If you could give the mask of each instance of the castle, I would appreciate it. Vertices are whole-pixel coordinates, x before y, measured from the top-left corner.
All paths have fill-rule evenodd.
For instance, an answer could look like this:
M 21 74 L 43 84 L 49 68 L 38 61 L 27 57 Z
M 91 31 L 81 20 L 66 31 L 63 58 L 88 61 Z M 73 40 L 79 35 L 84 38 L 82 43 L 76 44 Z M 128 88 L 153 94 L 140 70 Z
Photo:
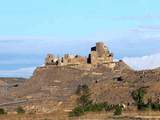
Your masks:
M 77 55 L 72 55 L 66 54 L 62 57 L 61 58 L 57 57 L 53 56 L 55 55 L 49 54 L 48 54 L 45 60 L 45 64 L 46 66 L 51 65 L 64 66 L 68 65 L 72 66 L 77 65 L 89 65 L 91 66 L 104 65 L 109 68 L 114 68 L 116 64 L 113 60 L 113 55 L 114 54 L 110 53 L 109 49 L 105 46 L 103 42 L 98 42 L 97 41 L 96 46 L 92 47 L 91 50 L 90 55 L 89 53 L 88 57 L 85 57 Z

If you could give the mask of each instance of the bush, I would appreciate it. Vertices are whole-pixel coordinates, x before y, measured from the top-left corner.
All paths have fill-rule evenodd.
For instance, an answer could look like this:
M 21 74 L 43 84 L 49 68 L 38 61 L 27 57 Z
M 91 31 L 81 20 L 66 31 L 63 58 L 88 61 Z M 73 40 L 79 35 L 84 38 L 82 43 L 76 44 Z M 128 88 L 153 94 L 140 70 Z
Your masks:
M 115 105 L 106 104 L 105 109 L 106 112 L 109 111 L 113 110 L 115 107 Z
M 19 106 L 16 110 L 17 113 L 20 114 L 24 114 L 25 112 L 25 110 L 21 107 Z
M 160 111 L 160 104 L 158 103 L 152 103 L 151 105 L 152 109 L 156 111 Z
M 80 106 L 76 107 L 69 113 L 70 118 L 71 117 L 78 116 L 80 116 L 84 114 L 84 109 Z
M 151 110 L 152 110 L 152 108 L 151 104 L 146 104 L 142 103 L 144 104 L 138 104 L 137 107 L 138 105 L 138 110 L 144 111 Z
M 103 111 L 104 110 L 106 105 L 104 104 L 106 103 L 96 103 L 92 105 L 92 110 L 90 110 L 94 112 L 99 111 Z
M 153 103 L 151 97 L 149 100 L 148 98 L 148 103 L 145 104 L 143 99 L 144 97 L 145 92 L 144 89 L 141 88 L 137 90 L 132 92 L 132 96 L 136 103 L 138 110 L 140 110 L 144 111 L 149 110 L 160 111 L 160 104 L 158 103 Z
M 138 107 L 139 110 L 143 110 L 144 111 L 149 110 L 160 111 L 160 104 L 156 103 L 149 103 L 145 104 L 139 104 Z
M 2 108 L 0 108 L 0 115 L 3 115 L 8 113 Z
M 115 108 L 114 115 L 121 115 L 123 110 L 122 107 L 123 106 L 117 105 Z
M 90 98 L 90 91 L 87 85 L 79 85 L 77 89 L 76 94 L 80 95 L 80 96 L 77 100 L 77 107 L 74 108 L 69 114 L 70 117 L 79 116 L 84 115 L 85 112 L 95 112 L 104 111 L 102 110 L 108 111 L 114 109 L 115 107 L 114 105 L 110 105 L 105 102 L 103 103 L 93 103 L 93 102 Z
M 90 100 L 90 95 L 89 94 L 85 94 L 81 96 L 78 100 L 78 105 L 83 107 L 88 106 L 92 104 L 92 100 Z
M 144 89 L 140 88 L 132 92 L 132 97 L 138 106 L 138 104 L 143 104 L 144 102 L 144 97 L 145 93 Z
M 84 111 L 87 112 L 89 111 L 96 112 L 105 110 L 106 104 L 104 103 L 94 103 L 93 105 L 93 103 L 89 105 L 84 107 Z

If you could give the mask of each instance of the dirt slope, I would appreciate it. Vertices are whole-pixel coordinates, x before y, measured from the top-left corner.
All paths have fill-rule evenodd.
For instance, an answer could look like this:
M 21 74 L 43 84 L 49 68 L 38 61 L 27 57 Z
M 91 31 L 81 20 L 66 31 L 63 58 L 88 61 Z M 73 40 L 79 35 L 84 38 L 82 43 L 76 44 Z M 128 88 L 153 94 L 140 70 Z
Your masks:
M 96 102 L 107 102 L 115 104 L 119 103 L 123 103 L 129 106 L 133 106 L 133 101 L 131 96 L 131 92 L 137 88 L 144 87 L 148 93 L 146 96 L 146 100 L 150 97 L 156 99 L 160 98 L 160 87 L 159 89 L 160 81 L 160 69 L 141 71 L 134 71 L 122 61 L 117 65 L 115 70 L 109 69 L 101 65 L 89 71 L 76 69 L 69 66 L 50 66 L 37 68 L 34 73 L 30 80 L 28 80 L 16 88 L 12 89 L 11 96 L 17 99 L 28 100 L 27 106 L 32 105 L 46 106 L 46 108 L 54 104 L 58 107 L 62 109 L 70 108 L 74 107 L 76 101 L 76 97 L 75 93 L 78 85 L 82 84 L 86 84 L 90 87 L 92 95 L 92 99 Z

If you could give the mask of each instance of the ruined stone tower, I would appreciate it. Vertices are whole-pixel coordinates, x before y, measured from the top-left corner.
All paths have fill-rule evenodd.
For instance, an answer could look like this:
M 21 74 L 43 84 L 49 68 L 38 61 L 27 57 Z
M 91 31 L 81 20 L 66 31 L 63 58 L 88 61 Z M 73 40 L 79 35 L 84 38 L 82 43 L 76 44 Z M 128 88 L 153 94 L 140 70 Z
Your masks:
M 56 65 L 57 63 L 57 59 L 54 55 L 50 54 L 49 53 L 45 59 L 45 65 Z
M 103 45 L 105 44 L 101 42 L 97 42 L 99 43 L 96 43 L 96 49 L 98 58 L 99 57 L 105 57 L 103 56 L 107 53 L 109 53 L 109 52 L 106 46 Z
M 92 47 L 91 49 L 91 53 L 90 53 L 88 58 L 88 62 L 93 65 L 102 64 L 108 64 L 113 62 L 113 54 L 111 53 L 110 52 L 106 46 L 105 47 L 104 43 L 100 42 L 97 42 L 95 47 Z
M 91 68 L 101 64 L 101 65 L 105 65 L 105 66 L 110 68 L 114 68 L 116 63 L 113 60 L 113 55 L 109 50 L 104 44 L 103 42 L 98 42 L 97 41 L 96 46 L 92 47 L 91 50 L 90 54 L 89 55 L 87 59 L 87 57 L 83 57 L 78 55 L 72 55 L 66 54 L 62 57 L 55 57 L 54 55 L 50 54 L 48 54 L 45 60 L 45 65 L 50 65 L 67 66 L 82 66 L 88 68 L 86 67 L 90 67 Z

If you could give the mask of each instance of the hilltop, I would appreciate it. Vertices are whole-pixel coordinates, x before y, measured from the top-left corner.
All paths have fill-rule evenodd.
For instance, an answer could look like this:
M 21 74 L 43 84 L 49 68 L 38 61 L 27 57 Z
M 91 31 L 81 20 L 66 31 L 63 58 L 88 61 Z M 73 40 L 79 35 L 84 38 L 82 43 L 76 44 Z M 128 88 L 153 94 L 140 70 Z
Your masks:
M 96 46 L 91 48 L 91 52 L 88 56 L 88 58 L 77 55 L 64 55 L 64 57 L 60 58 L 50 54 L 46 56 L 45 62 L 45 66 L 39 67 L 34 71 L 33 76 L 29 79 L 17 84 L 17 86 L 13 87 L 9 90 L 8 94 L 0 97 L 1 98 L 6 97 L 4 99 L 0 99 L 1 103 L 13 102 L 17 101 L 17 104 L 12 104 L 2 105 L 6 110 L 13 111 L 17 106 L 23 106 L 27 112 L 44 113 L 49 113 L 56 112 L 56 114 L 64 114 L 71 110 L 75 107 L 77 98 L 76 91 L 79 85 L 88 85 L 91 92 L 91 97 L 94 102 L 107 102 L 111 104 L 125 104 L 127 110 L 135 110 L 136 108 L 131 93 L 135 90 L 139 88 L 144 88 L 148 92 L 145 96 L 145 102 L 150 98 L 154 101 L 158 101 L 160 96 L 160 87 L 159 89 L 160 81 L 160 69 L 151 70 L 135 71 L 126 64 L 121 60 L 116 63 L 113 59 L 113 55 L 106 46 L 102 43 L 97 43 Z M 5 84 L 2 82 L 4 88 Z M 6 99 L 10 99 L 9 101 L 5 100 Z

